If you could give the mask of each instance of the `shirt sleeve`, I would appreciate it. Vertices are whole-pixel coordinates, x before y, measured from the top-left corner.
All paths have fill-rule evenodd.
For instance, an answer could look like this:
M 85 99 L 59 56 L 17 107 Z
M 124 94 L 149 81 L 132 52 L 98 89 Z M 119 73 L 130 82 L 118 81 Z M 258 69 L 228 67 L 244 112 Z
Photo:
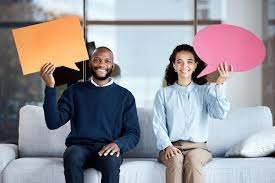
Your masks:
M 226 95 L 226 83 L 222 84 L 211 83 L 207 88 L 205 99 L 206 99 L 206 105 L 207 111 L 210 117 L 213 118 L 220 119 L 224 119 L 230 109 L 230 103 L 227 98 Z
M 136 106 L 134 96 L 133 98 L 132 93 L 129 97 L 128 95 L 123 113 L 122 136 L 117 139 L 114 141 L 119 147 L 121 152 L 125 152 L 133 148 L 138 144 L 140 137 L 140 129 L 138 119 Z
M 153 118 L 153 128 L 157 141 L 157 148 L 160 150 L 162 150 L 172 144 L 168 135 L 168 132 L 166 124 L 166 114 L 164 102 L 164 98 L 162 90 L 159 90 L 156 95 L 154 103 Z
M 72 115 L 73 107 L 72 92 L 69 88 L 64 91 L 60 99 L 56 103 L 56 90 L 55 88 L 51 88 L 46 86 L 45 90 L 45 94 L 43 106 L 45 119 L 47 127 L 52 130 L 56 129 L 60 127 L 69 121 Z

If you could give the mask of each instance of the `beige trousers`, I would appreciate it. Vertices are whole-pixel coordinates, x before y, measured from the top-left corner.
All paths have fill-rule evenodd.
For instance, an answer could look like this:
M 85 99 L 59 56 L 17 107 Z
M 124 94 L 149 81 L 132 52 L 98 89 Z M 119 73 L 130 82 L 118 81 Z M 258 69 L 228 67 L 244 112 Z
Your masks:
M 174 156 L 168 159 L 166 159 L 165 155 L 165 151 L 160 151 L 159 157 L 159 161 L 163 163 L 166 167 L 166 183 L 202 183 L 202 167 L 210 161 L 212 160 L 212 155 L 208 150 L 206 143 L 196 143 L 188 141 L 177 141 L 172 144 L 179 149 L 182 153 Z

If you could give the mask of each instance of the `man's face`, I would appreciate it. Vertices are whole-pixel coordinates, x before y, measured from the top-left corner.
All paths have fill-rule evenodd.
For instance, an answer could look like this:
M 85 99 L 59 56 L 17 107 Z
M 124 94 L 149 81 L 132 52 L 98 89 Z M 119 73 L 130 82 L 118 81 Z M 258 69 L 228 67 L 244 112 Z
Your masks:
M 94 52 L 89 64 L 91 71 L 92 74 L 95 79 L 101 80 L 105 80 L 110 77 L 113 67 L 113 55 L 109 50 L 103 49 L 99 49 Z

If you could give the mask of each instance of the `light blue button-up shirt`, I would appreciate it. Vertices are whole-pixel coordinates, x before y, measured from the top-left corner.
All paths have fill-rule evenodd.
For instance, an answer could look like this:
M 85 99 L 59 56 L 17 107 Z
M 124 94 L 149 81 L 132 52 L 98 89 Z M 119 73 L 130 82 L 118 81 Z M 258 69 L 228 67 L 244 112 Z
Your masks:
M 222 119 L 226 117 L 226 115 L 230 108 L 230 104 L 226 97 L 225 84 L 218 84 L 214 83 L 202 85 L 198 85 L 192 81 L 188 86 L 181 86 L 176 83 L 170 86 L 161 89 L 157 92 L 154 104 L 153 128 L 157 139 L 157 146 L 159 150 L 163 150 L 177 140 L 187 140 L 195 142 L 203 142 L 207 141 L 208 135 L 209 118 L 215 118 Z

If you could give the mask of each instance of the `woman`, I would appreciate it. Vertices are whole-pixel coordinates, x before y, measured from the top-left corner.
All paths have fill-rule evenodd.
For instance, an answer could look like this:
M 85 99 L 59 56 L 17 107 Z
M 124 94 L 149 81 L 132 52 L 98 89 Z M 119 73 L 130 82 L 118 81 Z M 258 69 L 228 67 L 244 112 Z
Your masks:
M 199 74 L 205 67 L 205 65 L 196 54 L 192 46 L 184 44 L 176 47 L 169 59 L 170 62 L 166 69 L 165 79 L 168 86 L 159 90 L 157 93 L 154 104 L 154 110 L 153 125 L 155 134 L 157 138 L 157 146 L 160 151 L 159 159 L 166 167 L 166 183 L 202 183 L 202 167 L 208 162 L 212 160 L 211 152 L 208 151 L 206 143 L 208 135 L 208 121 L 210 117 L 221 119 L 225 118 L 230 106 L 225 94 L 225 88 L 224 83 L 229 75 L 229 70 L 233 70 L 231 65 L 229 69 L 226 63 L 220 64 L 217 69 L 219 73 L 216 83 L 207 84 L 207 80 L 203 77 L 197 78 Z

